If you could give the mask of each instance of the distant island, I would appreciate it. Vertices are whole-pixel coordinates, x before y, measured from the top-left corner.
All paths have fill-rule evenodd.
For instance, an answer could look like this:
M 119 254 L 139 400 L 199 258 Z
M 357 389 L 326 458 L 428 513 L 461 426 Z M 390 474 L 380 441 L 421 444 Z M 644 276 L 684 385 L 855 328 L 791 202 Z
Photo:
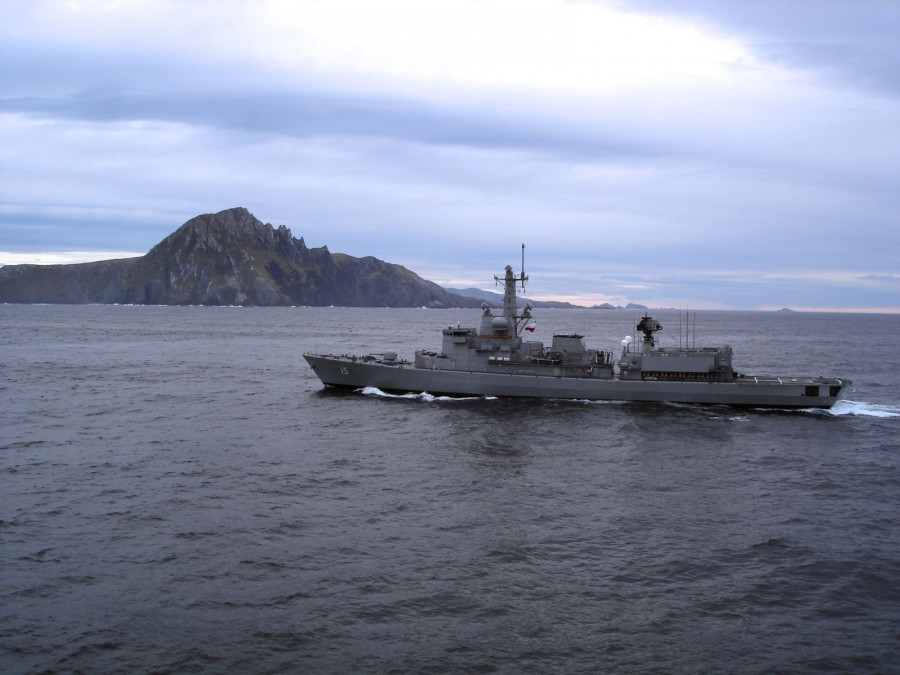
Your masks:
M 304 306 L 475 308 L 486 302 L 493 307 L 502 307 L 503 295 L 477 289 L 445 289 L 403 267 L 370 256 L 361 258 L 330 252 L 327 247 L 310 248 L 283 225 L 276 228 L 260 221 L 245 208 L 239 207 L 192 218 L 142 256 L 69 265 L 9 265 L 0 267 L 0 303 Z M 521 300 L 539 308 L 582 308 L 568 302 Z M 592 309 L 647 309 L 642 305 L 616 306 L 605 303 Z
M 648 310 L 649 308 L 643 304 L 629 303 L 625 306 L 617 305 L 612 305 L 608 303 L 602 303 L 604 304 L 591 306 L 591 309 L 614 310 Z
M 476 298 L 487 302 L 493 306 L 500 307 L 503 301 L 503 294 L 474 288 L 461 289 L 457 288 L 444 288 L 449 292 L 459 295 Z M 530 303 L 536 308 L 561 308 L 584 309 L 585 307 L 562 301 L 540 301 L 518 296 L 519 304 Z M 631 303 L 625 306 L 604 303 L 587 308 L 589 309 L 618 310 L 647 310 L 647 306 Z

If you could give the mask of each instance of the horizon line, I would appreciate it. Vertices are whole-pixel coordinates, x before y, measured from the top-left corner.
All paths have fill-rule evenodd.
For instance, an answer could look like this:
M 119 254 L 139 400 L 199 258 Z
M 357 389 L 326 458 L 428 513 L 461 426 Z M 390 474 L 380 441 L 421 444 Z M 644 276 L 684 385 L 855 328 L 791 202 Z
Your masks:
M 593 309 L 599 305 L 607 304 L 613 306 L 613 311 L 625 311 L 628 303 L 641 305 L 652 311 L 738 311 L 818 313 L 865 314 L 900 314 L 900 307 L 827 307 L 815 306 L 785 307 L 765 306 L 752 308 L 746 307 L 674 307 L 652 306 L 633 300 L 624 303 L 612 302 L 608 299 L 580 300 L 592 304 L 583 304 L 572 302 L 572 295 L 545 295 L 540 297 L 529 296 L 529 299 L 541 302 L 566 302 L 574 308 L 585 309 Z M 19 253 L 0 250 L 0 267 L 20 265 L 71 265 L 140 257 L 147 254 L 133 251 L 97 250 L 46 251 L 31 253 Z

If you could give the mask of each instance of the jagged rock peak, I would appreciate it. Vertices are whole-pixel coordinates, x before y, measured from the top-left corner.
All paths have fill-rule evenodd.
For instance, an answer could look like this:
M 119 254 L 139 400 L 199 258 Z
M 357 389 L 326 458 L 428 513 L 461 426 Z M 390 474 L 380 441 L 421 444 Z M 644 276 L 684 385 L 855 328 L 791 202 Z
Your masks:
M 199 215 L 189 220 L 150 251 L 149 256 L 174 249 L 183 250 L 214 250 L 218 251 L 238 245 L 246 247 L 271 249 L 277 248 L 302 252 L 306 248 L 304 240 L 294 238 L 290 229 L 283 225 L 276 229 L 270 224 L 261 222 L 246 207 L 235 207 L 215 213 Z
M 235 207 L 212 214 L 205 214 L 194 217 L 185 223 L 180 229 L 198 231 L 212 229 L 221 230 L 234 235 L 267 234 L 274 234 L 276 230 L 271 224 L 264 223 L 258 219 L 245 207 Z M 277 232 L 282 237 L 293 238 L 290 229 L 282 225 L 277 228 Z

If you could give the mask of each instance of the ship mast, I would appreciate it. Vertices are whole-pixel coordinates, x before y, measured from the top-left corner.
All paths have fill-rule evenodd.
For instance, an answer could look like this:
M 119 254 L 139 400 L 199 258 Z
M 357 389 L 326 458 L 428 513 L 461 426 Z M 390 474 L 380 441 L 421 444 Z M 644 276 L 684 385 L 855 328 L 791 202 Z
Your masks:
M 509 323 L 511 336 L 514 338 L 518 336 L 518 323 L 520 319 L 528 319 L 531 317 L 530 312 L 530 305 L 526 307 L 522 315 L 517 314 L 516 284 L 520 283 L 523 292 L 528 278 L 524 271 L 524 255 L 525 245 L 523 242 L 522 247 L 522 265 L 520 274 L 517 278 L 511 266 L 507 265 L 505 269 L 505 277 L 503 278 L 504 288 L 504 297 L 503 314 Z M 495 282 L 500 283 L 501 279 L 495 275 Z
M 521 246 L 522 251 L 521 258 L 521 272 L 520 277 L 521 289 L 523 293 L 525 288 L 525 283 L 528 279 L 524 272 L 525 249 L 525 245 L 523 242 Z

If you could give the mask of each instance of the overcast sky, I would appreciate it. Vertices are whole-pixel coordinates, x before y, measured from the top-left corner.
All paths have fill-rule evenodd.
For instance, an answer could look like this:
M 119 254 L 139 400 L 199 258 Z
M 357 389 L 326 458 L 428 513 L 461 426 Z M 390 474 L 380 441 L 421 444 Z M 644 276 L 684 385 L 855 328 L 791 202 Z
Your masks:
M 526 0 L 426 0 L 80 1 L 0 1 L 0 263 L 73 261 L 142 254 L 193 216 L 243 205 L 264 222 L 287 226 L 310 246 L 398 263 L 442 285 L 488 287 L 507 263 L 518 269 L 523 241 L 531 297 L 691 308 L 900 309 L 900 0 L 676 0 L 598 1 Z

